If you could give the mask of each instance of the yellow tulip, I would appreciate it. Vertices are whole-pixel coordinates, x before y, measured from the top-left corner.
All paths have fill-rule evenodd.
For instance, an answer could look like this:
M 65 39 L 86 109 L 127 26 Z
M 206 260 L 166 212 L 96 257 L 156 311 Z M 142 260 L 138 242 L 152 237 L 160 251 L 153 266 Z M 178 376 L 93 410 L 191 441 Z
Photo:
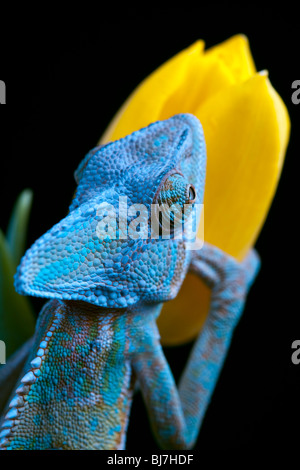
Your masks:
M 207 150 L 207 171 L 204 201 L 205 213 L 205 240 L 220 248 L 240 261 L 254 244 L 265 220 L 277 186 L 290 133 L 290 121 L 286 107 L 270 83 L 266 70 L 257 74 L 246 36 L 237 35 L 220 44 L 205 51 L 203 41 L 198 41 L 165 63 L 142 82 L 126 101 L 109 126 L 101 139 L 101 143 L 118 139 L 157 120 L 166 119 L 177 113 L 188 112 L 198 117 L 203 126 Z M 210 300 L 210 291 L 195 275 L 188 274 L 176 299 L 165 304 L 158 322 L 163 344 L 177 344 L 193 339 L 201 328 L 208 312 Z

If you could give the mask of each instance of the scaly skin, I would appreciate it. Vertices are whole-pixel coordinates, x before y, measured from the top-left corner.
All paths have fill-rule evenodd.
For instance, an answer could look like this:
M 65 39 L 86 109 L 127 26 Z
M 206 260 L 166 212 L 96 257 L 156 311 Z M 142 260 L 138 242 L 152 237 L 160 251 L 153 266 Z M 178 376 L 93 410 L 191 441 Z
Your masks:
M 141 316 L 134 308 L 129 310 L 99 308 L 83 302 L 51 300 L 44 307 L 39 317 L 35 341 L 25 370 L 34 378 L 28 386 L 22 387 L 15 395 L 19 400 L 16 417 L 7 422 L 13 426 L 8 429 L 13 437 L 7 439 L 6 447 L 13 449 L 123 449 L 134 382 L 131 370 L 129 348 L 131 342 L 137 343 L 140 334 L 144 348 L 145 333 L 144 328 L 151 329 L 152 315 Z M 30 365 L 34 358 L 41 358 L 36 365 Z
M 78 187 L 67 217 L 53 227 L 30 248 L 22 260 L 16 276 L 16 288 L 19 293 L 51 298 L 39 315 L 33 346 L 26 365 L 2 421 L 0 449 L 124 449 L 135 376 L 138 381 L 145 400 L 153 430 L 160 446 L 167 449 L 187 449 L 193 446 L 228 349 L 233 330 L 242 312 L 246 294 L 258 270 L 259 262 L 255 252 L 251 252 L 245 261 L 240 264 L 216 248 L 205 244 L 201 250 L 188 250 L 187 237 L 164 239 L 158 231 L 152 239 L 150 226 L 143 230 L 146 219 L 140 216 L 140 232 L 147 236 L 134 239 L 127 237 L 119 220 L 115 230 L 99 237 L 99 222 L 110 212 L 119 208 L 119 197 L 129 205 L 142 203 L 149 213 L 152 203 L 177 204 L 177 208 L 203 202 L 205 174 L 205 147 L 200 123 L 194 116 L 186 114 L 155 123 L 120 140 L 91 151 L 80 165 L 75 175 Z M 212 289 L 211 311 L 193 349 L 178 390 L 160 345 L 156 319 L 164 302 L 176 296 L 188 269 L 200 276 Z M 104 202 L 106 210 L 101 216 L 98 210 Z

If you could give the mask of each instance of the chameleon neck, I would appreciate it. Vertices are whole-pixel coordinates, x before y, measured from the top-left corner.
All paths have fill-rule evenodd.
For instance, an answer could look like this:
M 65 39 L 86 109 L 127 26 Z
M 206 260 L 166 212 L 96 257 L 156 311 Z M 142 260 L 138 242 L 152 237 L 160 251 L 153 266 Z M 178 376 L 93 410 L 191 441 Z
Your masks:
M 136 324 L 137 315 L 132 311 L 108 309 L 99 309 L 83 302 L 51 300 L 45 305 L 39 317 L 32 352 L 23 372 L 21 382 L 15 391 L 2 425 L 0 436 L 0 448 L 11 449 L 119 449 L 124 448 L 127 423 L 132 397 L 133 383 L 128 353 L 130 323 Z

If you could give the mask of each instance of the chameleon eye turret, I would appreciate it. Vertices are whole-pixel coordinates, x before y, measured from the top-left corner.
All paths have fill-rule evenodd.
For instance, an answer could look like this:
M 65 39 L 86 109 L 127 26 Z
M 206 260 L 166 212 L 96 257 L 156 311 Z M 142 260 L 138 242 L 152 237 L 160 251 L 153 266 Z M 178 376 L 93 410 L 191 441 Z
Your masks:
M 194 186 L 188 183 L 186 179 L 182 174 L 174 173 L 167 177 L 162 186 L 157 197 L 157 204 L 168 204 L 170 207 L 174 204 L 179 206 L 184 210 L 184 205 L 195 201 L 196 192 Z
M 159 223 L 162 230 L 165 230 L 165 235 L 170 228 L 171 236 L 174 238 L 175 233 L 183 232 L 184 226 L 184 222 L 191 214 L 191 206 L 196 200 L 196 191 L 193 184 L 189 184 L 183 175 L 175 171 L 166 177 L 159 189 L 154 201 L 156 205 L 156 217 L 159 218 Z

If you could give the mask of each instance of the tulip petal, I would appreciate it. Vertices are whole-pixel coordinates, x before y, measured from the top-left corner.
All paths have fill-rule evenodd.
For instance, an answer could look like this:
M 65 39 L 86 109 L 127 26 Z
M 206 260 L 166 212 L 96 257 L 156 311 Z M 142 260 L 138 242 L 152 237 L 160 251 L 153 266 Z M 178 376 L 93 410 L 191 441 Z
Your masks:
M 220 44 L 209 49 L 196 60 L 189 61 L 185 82 L 179 83 L 180 86 L 171 93 L 165 103 L 160 114 L 157 118 L 162 119 L 168 119 L 173 115 L 182 112 L 186 112 L 196 114 L 196 110 L 209 98 L 217 92 L 221 92 L 227 87 L 234 84 L 240 83 L 248 79 L 256 73 L 255 65 L 251 54 L 247 37 L 243 35 L 236 35 Z
M 197 110 L 196 114 L 203 126 L 207 148 L 207 174 L 204 203 L 205 207 L 205 240 L 240 260 L 244 258 L 250 247 L 254 245 L 268 211 L 276 189 L 289 136 L 290 124 L 286 108 L 265 74 L 256 74 L 249 80 L 215 95 Z
M 110 124 L 99 142 L 101 144 L 121 138 L 159 119 L 162 108 L 167 98 L 179 89 L 181 85 L 187 83 L 187 74 L 190 63 L 199 60 L 204 48 L 204 42 L 199 40 L 187 48 L 176 55 L 161 66 L 149 76 L 136 88 L 123 105 Z
M 235 83 L 235 78 L 229 67 L 213 55 L 207 56 L 204 54 L 197 60 L 191 61 L 188 65 L 185 81 L 178 83 L 178 87 L 170 93 L 165 102 L 157 119 L 167 119 L 176 114 L 183 112 L 195 114 L 196 109 L 201 105 L 209 98 L 215 94 L 216 90 L 220 91 Z
M 196 111 L 196 115 L 202 121 L 207 147 L 207 173 L 204 204 L 205 210 L 205 240 L 217 246 L 241 261 L 255 242 L 266 217 L 276 189 L 283 163 L 290 132 L 290 121 L 285 105 L 270 83 L 266 74 L 257 74 L 249 80 L 215 95 Z M 208 312 L 210 295 L 209 291 L 199 279 L 197 284 L 188 274 L 176 299 L 164 305 L 161 315 L 158 320 L 162 343 L 166 345 L 175 345 L 193 339 L 200 330 Z
M 255 241 L 263 224 L 276 189 L 289 137 L 290 123 L 287 111 L 281 99 L 272 87 L 265 74 L 257 74 L 246 36 L 237 35 L 203 52 L 203 41 L 198 41 L 165 63 L 141 83 L 131 95 L 117 114 L 100 141 L 102 143 L 122 137 L 157 120 L 166 119 L 175 114 L 186 112 L 195 114 L 203 125 L 207 149 L 207 181 L 205 191 L 205 240 L 217 246 L 241 261 Z M 192 275 L 188 274 L 176 299 L 165 304 L 158 322 L 163 344 L 178 344 L 194 338 L 201 328 L 208 312 L 210 291 Z
M 211 292 L 207 286 L 194 274 L 188 273 L 176 298 L 164 304 L 160 315 L 157 320 L 157 324 L 159 329 L 162 344 L 166 346 L 178 345 L 192 340 L 197 336 L 203 325 L 206 318 L 210 303 Z
M 241 35 L 236 35 L 217 45 L 210 48 L 205 52 L 205 57 L 213 56 L 225 64 L 232 73 L 234 75 L 236 83 L 240 83 L 247 80 L 256 73 L 256 69 L 250 49 L 248 39 L 245 35 L 239 34 Z

